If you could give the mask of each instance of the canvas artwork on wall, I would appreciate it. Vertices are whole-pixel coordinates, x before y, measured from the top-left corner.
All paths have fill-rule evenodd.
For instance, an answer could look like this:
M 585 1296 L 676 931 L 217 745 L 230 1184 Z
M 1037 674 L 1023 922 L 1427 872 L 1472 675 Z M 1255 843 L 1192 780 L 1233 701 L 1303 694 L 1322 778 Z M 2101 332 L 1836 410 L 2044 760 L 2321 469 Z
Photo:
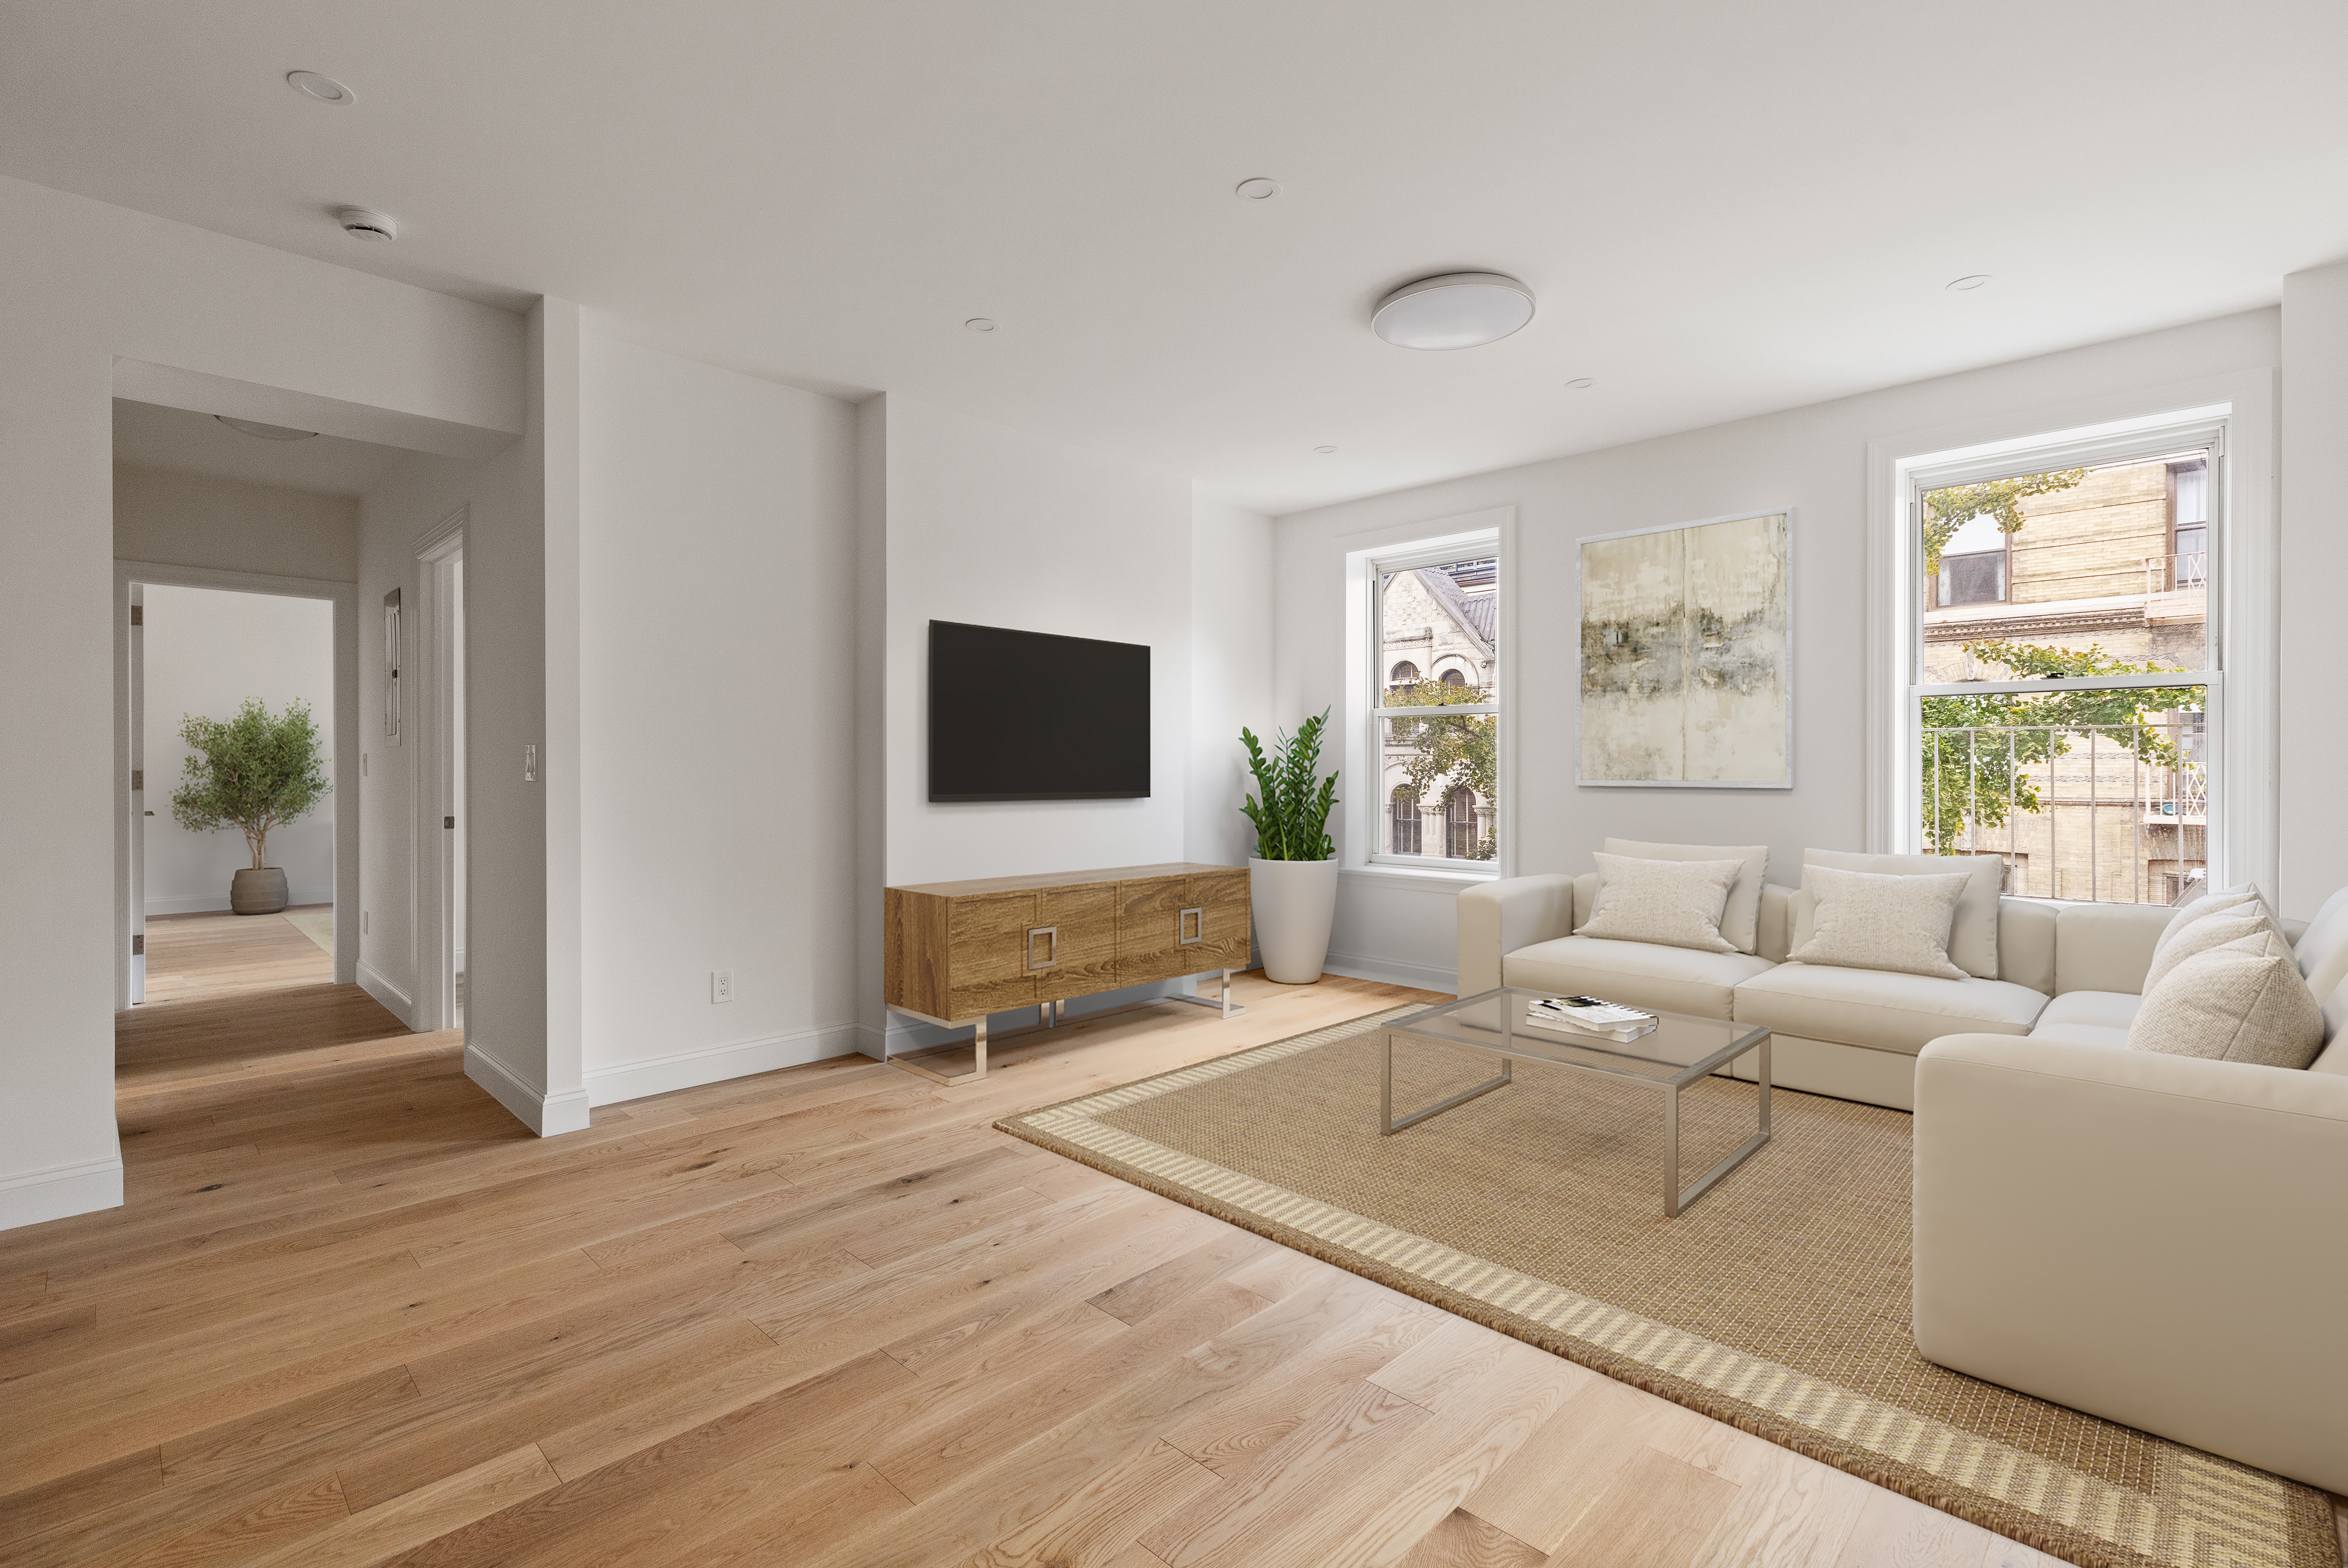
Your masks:
M 1580 545 L 1579 782 L 1594 785 L 1791 788 L 1789 513 L 1778 511 L 1585 539 Z

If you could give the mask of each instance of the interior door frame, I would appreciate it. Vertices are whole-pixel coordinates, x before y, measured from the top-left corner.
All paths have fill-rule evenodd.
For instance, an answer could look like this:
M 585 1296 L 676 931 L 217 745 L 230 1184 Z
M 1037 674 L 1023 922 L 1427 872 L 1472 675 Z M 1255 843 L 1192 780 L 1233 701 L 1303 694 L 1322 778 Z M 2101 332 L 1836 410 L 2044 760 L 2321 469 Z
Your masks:
M 221 590 L 332 601 L 335 702 L 333 777 L 335 798 L 335 983 L 355 984 L 359 959 L 360 790 L 357 583 L 116 559 L 113 597 L 116 706 L 115 731 L 117 851 L 115 946 L 115 1008 L 118 1013 L 132 1005 L 132 935 L 143 934 L 143 906 L 133 912 L 134 882 L 143 882 L 131 834 L 144 818 L 134 815 L 132 783 L 130 602 L 133 583 Z
M 452 841 L 444 821 L 452 816 L 468 830 L 470 819 L 465 802 L 455 799 L 454 777 L 457 750 L 463 739 L 452 734 L 454 640 L 463 624 L 462 605 L 454 602 L 466 541 L 469 509 L 462 506 L 416 540 L 417 610 L 413 654 L 417 680 L 411 695 L 416 744 L 412 748 L 415 853 L 411 858 L 414 953 L 417 954 L 413 1027 L 424 1033 L 458 1025 L 454 989 L 455 882 Z

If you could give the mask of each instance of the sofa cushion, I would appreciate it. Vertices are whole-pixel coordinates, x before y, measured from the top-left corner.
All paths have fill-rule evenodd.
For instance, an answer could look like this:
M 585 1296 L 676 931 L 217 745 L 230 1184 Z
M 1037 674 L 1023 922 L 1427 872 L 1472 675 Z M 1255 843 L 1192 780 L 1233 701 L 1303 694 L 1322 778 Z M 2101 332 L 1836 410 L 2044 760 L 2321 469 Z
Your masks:
M 1744 862 L 1732 859 L 1704 861 L 1644 860 L 1601 851 L 1594 856 L 1601 873 L 1601 889 L 1590 917 L 1574 934 L 1601 938 L 1635 941 L 1715 953 L 1739 950 L 1720 931 L 1723 909 Z
M 2031 1038 L 2115 1048 L 2127 1047 L 2127 1027 L 2144 999 L 2132 992 L 2077 991 L 2057 995 L 2049 1002 L 2029 1034 Z
M 1999 909 L 2004 866 L 2001 857 L 1876 854 L 1806 850 L 1803 863 L 1838 870 L 1894 875 L 1935 875 L 1966 872 L 1972 879 L 1959 902 L 1947 947 L 1949 957 L 1958 966 L 1975 977 L 1994 980 L 2000 976 L 1997 951 Z M 1814 902 L 1807 894 L 1797 894 L 1791 946 L 1797 950 L 1813 936 Z
M 2187 957 L 2149 991 L 2128 1033 L 2131 1049 L 2295 1069 L 2307 1068 L 2322 1052 L 2325 1026 L 2323 1013 L 2279 935 L 2264 922 L 2242 922 L 2257 928 L 2252 934 Z
M 1769 851 L 1767 846 L 1710 846 L 1647 842 L 1607 838 L 1602 850 L 1609 854 L 1646 860 L 1695 861 L 1735 859 L 1743 864 L 1729 892 L 1718 923 L 1720 934 L 1738 950 L 1751 954 L 1758 952 L 1758 916 Z
M 2027 1034 L 2047 1003 L 2045 995 L 2011 983 L 1971 977 L 1961 980 L 1789 962 L 1736 985 L 1733 1001 L 1735 1019 L 1806 1037 L 1914 1055 L 1935 1037 L 1960 1033 Z
M 2065 903 L 2045 906 L 2054 913 L 2054 990 L 2057 995 L 2078 991 L 2139 994 L 2154 952 L 2173 917 L 2168 907 L 2112 903 Z
M 1806 866 L 1801 892 L 1812 903 L 1811 939 L 1789 953 L 1790 961 L 1960 979 L 1967 973 L 1950 961 L 1947 951 L 1955 909 L 1971 879 L 1964 872 L 1932 876 L 1889 875 Z
M 1564 995 L 1583 994 L 1635 1006 L 1725 1019 L 1731 1016 L 1731 991 L 1737 984 L 1773 967 L 1766 960 L 1739 953 L 1718 954 L 1594 937 L 1570 936 L 1528 946 L 1507 955 L 1502 962 L 1503 985 Z
M 2328 997 L 2348 975 L 2348 887 L 2343 887 L 2324 903 L 2294 946 L 2294 957 L 2314 996 Z

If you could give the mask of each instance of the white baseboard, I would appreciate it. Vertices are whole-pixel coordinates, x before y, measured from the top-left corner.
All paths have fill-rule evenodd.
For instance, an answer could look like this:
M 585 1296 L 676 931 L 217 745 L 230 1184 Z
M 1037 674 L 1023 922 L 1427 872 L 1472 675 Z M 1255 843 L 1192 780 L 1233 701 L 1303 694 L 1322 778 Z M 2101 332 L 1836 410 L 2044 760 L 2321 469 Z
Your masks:
M 225 912 L 232 908 L 229 895 L 224 892 L 217 894 L 162 897 L 149 896 L 145 902 L 145 913 L 148 918 L 195 913 Z M 317 889 L 293 889 L 289 894 L 289 907 L 317 904 L 330 904 L 334 902 L 332 888 L 322 891 Z
M 0 1230 L 35 1224 L 73 1215 L 121 1206 L 124 1201 L 124 1169 L 119 1154 L 108 1159 L 57 1166 L 0 1178 Z
M 1456 995 L 1458 992 L 1457 969 L 1360 954 L 1332 953 L 1328 954 L 1324 964 L 1325 970 L 1344 976 L 1403 985 Z
M 550 1096 L 529 1084 L 469 1042 L 464 1056 L 466 1075 L 541 1137 L 550 1137 L 583 1130 L 589 1125 L 590 1100 L 584 1088 Z
M 411 1029 L 415 1027 L 414 1006 L 409 995 L 369 965 L 362 961 L 357 967 L 357 984 Z
M 584 1075 L 589 1103 L 597 1107 L 793 1067 L 859 1050 L 860 1026 L 850 1023 L 800 1030 L 661 1057 L 641 1058 L 587 1069 Z

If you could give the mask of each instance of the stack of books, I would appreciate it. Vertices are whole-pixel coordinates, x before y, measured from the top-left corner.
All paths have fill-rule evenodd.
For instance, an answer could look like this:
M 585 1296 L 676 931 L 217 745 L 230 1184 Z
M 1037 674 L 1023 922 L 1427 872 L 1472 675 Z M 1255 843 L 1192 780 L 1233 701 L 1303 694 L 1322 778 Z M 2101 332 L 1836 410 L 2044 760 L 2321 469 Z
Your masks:
M 1533 1026 L 1630 1042 L 1653 1031 L 1657 1021 L 1653 1014 L 1587 996 L 1535 997 L 1528 1005 L 1527 1021 Z

